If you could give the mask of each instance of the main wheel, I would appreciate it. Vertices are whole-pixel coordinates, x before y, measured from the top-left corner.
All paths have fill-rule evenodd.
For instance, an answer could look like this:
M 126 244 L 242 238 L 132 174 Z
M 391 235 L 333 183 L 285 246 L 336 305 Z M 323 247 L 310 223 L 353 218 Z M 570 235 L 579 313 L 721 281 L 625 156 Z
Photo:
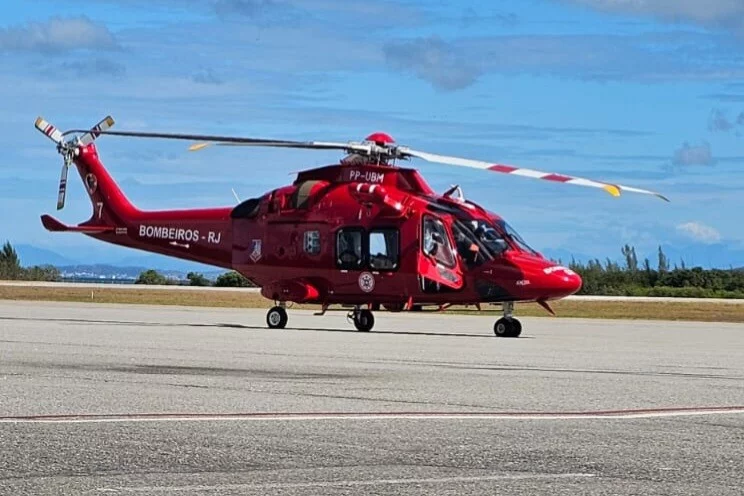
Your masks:
M 269 328 L 279 328 L 281 329 L 285 327 L 288 321 L 287 311 L 283 307 L 275 306 L 268 311 L 266 319 Z
M 513 324 L 512 334 L 508 337 L 515 337 L 513 338 L 519 337 L 522 331 L 522 325 L 520 321 L 516 319 L 512 319 L 512 326 Z
M 521 334 L 522 328 L 520 321 L 516 319 L 503 317 L 495 322 L 494 327 L 494 334 L 498 337 L 517 337 Z
M 353 321 L 355 326 L 358 331 L 367 332 L 373 328 L 374 324 L 374 317 L 373 313 L 369 310 L 361 310 L 355 313 Z

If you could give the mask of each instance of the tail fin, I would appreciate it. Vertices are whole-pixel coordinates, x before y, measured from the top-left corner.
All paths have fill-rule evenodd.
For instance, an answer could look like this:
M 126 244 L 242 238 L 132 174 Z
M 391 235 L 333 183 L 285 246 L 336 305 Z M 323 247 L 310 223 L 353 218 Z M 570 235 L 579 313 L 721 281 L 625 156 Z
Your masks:
M 64 160 L 61 173 L 57 207 L 58 211 L 64 207 L 66 192 L 68 167 L 74 163 L 80 175 L 93 206 L 93 212 L 91 218 L 80 226 L 98 229 L 103 227 L 122 225 L 125 219 L 139 212 L 136 208 L 126 197 L 100 161 L 94 143 L 95 139 L 115 124 L 112 116 L 107 116 L 88 131 L 68 131 L 63 133 L 41 117 L 37 118 L 34 127 L 56 143 L 58 152 L 62 155 Z M 71 230 L 49 216 L 43 223 L 48 230 Z M 79 132 L 83 133 L 65 142 L 66 135 Z
M 127 219 L 136 215 L 139 211 L 128 199 L 100 161 L 95 145 L 92 143 L 79 149 L 79 153 L 74 162 L 88 194 L 93 207 L 92 217 L 80 225 L 123 225 Z

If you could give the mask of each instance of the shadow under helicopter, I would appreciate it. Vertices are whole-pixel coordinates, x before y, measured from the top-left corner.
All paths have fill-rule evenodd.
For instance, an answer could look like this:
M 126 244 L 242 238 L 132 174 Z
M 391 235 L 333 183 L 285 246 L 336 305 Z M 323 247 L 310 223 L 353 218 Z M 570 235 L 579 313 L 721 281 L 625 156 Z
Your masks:
M 429 336 L 450 337 L 461 337 L 494 339 L 493 334 L 482 333 L 452 332 L 413 331 L 400 330 L 396 331 L 390 330 L 374 330 L 367 332 L 363 332 L 353 329 L 329 328 L 293 327 L 287 327 L 283 329 L 272 329 L 272 331 L 290 331 L 295 330 L 299 331 L 322 332 L 328 332 L 349 333 L 367 335 L 373 334 L 392 335 Z M 204 324 L 204 326 L 230 328 L 252 330 L 269 330 L 267 327 L 238 324 L 223 323 L 221 324 Z M 521 335 L 519 339 L 535 339 L 535 337 Z M 200 323 L 194 326 L 201 326 Z
M 329 332 L 346 333 L 366 335 L 399 335 L 433 337 L 452 337 L 493 339 L 494 335 L 485 331 L 483 333 L 418 331 L 406 330 L 375 330 L 368 332 L 361 332 L 354 329 L 307 327 L 287 327 L 283 329 L 270 329 L 265 326 L 258 326 L 233 323 L 170 323 L 139 321 L 111 320 L 76 318 L 49 318 L 27 317 L 0 317 L 0 321 L 35 321 L 88 324 L 140 326 L 153 327 L 180 327 L 203 328 L 224 328 L 257 331 L 266 331 L 279 332 L 284 331 Z M 519 339 L 535 339 L 535 337 L 521 335 Z

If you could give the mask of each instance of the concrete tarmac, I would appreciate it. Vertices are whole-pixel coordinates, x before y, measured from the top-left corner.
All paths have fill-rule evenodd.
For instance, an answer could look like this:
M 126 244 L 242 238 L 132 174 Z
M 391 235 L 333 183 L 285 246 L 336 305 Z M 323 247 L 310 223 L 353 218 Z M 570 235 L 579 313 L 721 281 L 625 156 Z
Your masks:
M 524 318 L 521 339 L 500 339 L 492 336 L 493 317 L 378 313 L 375 331 L 359 334 L 339 311 L 318 318 L 306 311 L 291 311 L 287 330 L 267 330 L 264 310 L 242 310 L 68 303 L 0 302 L 0 494 L 604 494 L 740 494 L 744 483 L 744 325 L 730 324 Z

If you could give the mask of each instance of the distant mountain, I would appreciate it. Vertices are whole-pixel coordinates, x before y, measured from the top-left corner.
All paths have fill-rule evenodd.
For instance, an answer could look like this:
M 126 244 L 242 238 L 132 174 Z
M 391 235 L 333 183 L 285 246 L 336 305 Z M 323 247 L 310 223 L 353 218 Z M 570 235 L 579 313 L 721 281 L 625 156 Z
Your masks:
M 76 265 L 58 266 L 63 279 L 70 280 L 111 279 L 122 280 L 134 280 L 143 272 L 149 269 L 154 269 L 163 275 L 168 278 L 183 280 L 190 271 L 199 272 L 209 279 L 214 279 L 225 271 L 218 271 L 212 270 L 208 271 L 198 270 L 175 270 L 152 265 L 144 266 L 123 266 L 104 264 L 80 264 Z
M 665 244 L 660 247 L 666 256 L 670 267 L 681 266 L 683 260 L 685 266 L 689 268 L 694 267 L 729 269 L 733 267 L 744 267 L 744 248 L 739 247 L 724 243 L 720 243 L 709 245 L 697 243 L 682 243 L 678 244 Z M 578 262 L 584 263 L 597 258 L 604 264 L 608 256 L 593 256 L 583 253 L 576 253 L 566 249 L 559 248 L 557 249 L 546 249 L 542 251 L 543 255 L 553 260 L 567 264 L 571 262 L 572 258 Z M 655 269 L 658 265 L 658 251 L 654 250 L 647 253 L 637 252 L 639 266 L 643 264 L 645 257 L 649 260 L 651 267 Z M 608 258 L 624 266 L 625 260 L 619 253 L 620 249 L 617 254 L 614 253 Z
M 139 252 L 133 252 L 132 256 L 120 258 L 115 261 L 106 262 L 111 265 L 122 266 L 132 266 L 143 267 L 162 270 L 178 271 L 186 273 L 189 272 L 199 272 L 216 271 L 220 268 L 213 266 L 169 257 L 162 255 Z
M 13 245 L 20 259 L 22 266 L 47 265 L 52 265 L 57 266 L 78 264 L 80 262 L 60 254 L 54 251 L 25 244 L 18 245 Z
M 132 250 L 132 256 L 126 257 L 117 257 L 115 252 L 107 256 L 105 251 L 94 253 L 74 247 L 61 247 L 60 251 L 69 251 L 83 255 L 82 259 L 90 261 L 88 263 L 56 251 L 27 244 L 13 245 L 19 256 L 22 265 L 26 267 L 37 265 L 52 265 L 58 268 L 65 278 L 93 279 L 97 278 L 116 279 L 130 279 L 135 278 L 142 272 L 149 269 L 154 269 L 168 277 L 184 279 L 189 272 L 196 272 L 204 274 L 208 278 L 213 279 L 226 271 L 218 267 Z
M 744 266 L 744 248 L 739 247 L 726 243 L 718 243 L 709 245 L 691 244 L 662 245 L 662 249 L 666 256 L 672 268 L 676 264 L 680 267 L 682 259 L 687 267 L 693 267 L 700 266 L 706 268 L 716 268 L 727 269 Z M 649 260 L 652 266 L 656 266 L 658 259 L 658 254 L 655 252 L 648 255 Z

